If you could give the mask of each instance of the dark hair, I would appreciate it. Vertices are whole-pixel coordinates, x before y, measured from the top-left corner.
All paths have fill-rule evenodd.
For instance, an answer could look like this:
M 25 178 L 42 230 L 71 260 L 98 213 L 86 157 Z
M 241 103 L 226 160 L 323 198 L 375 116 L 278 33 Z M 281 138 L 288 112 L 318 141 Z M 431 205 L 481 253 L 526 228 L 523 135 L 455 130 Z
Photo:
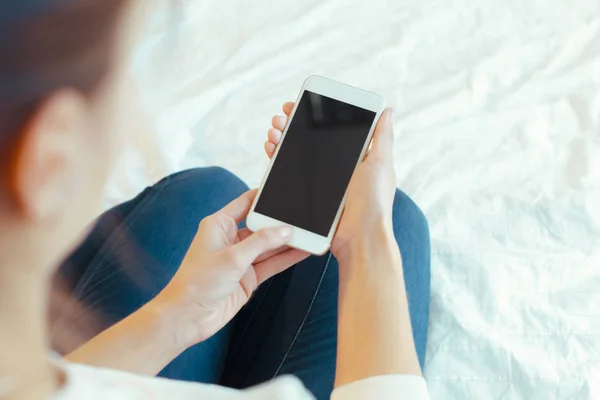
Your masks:
M 85 94 L 91 94 L 98 86 L 109 69 L 113 54 L 112 41 L 120 10 L 127 0 L 3 0 L 0 10 L 0 147 L 5 150 L 42 100 L 54 91 L 63 87 L 75 88 Z

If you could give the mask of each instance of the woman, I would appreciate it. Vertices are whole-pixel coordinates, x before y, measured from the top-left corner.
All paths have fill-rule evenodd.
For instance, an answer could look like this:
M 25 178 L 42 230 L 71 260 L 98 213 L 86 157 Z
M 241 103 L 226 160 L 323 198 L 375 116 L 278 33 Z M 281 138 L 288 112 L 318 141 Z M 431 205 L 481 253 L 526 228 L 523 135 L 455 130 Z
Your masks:
M 128 127 L 127 54 L 133 40 L 131 32 L 143 14 L 144 0 L 7 0 L 0 14 L 0 134 L 3 165 L 0 180 L 0 300 L 0 399 L 193 399 L 310 398 L 310 392 L 319 399 L 424 398 L 427 392 L 421 375 L 426 341 L 429 300 L 429 237 L 425 217 L 408 197 L 394 188 L 392 113 L 386 109 L 378 124 L 372 149 L 351 180 L 346 208 L 329 256 L 315 257 L 285 247 L 292 233 L 286 228 L 267 229 L 253 234 L 240 226 L 255 195 L 238 178 L 219 168 L 195 169 L 170 176 L 131 200 L 103 214 L 88 233 L 86 225 L 94 217 L 111 162 Z M 287 119 L 275 116 L 265 149 L 271 157 Z M 53 277 L 62 291 L 52 313 L 51 333 L 47 330 L 48 298 Z M 70 352 L 62 362 L 49 356 L 51 339 L 59 352 Z M 237 391 L 287 374 L 301 378 L 281 378 L 259 388 Z M 162 376 L 196 382 L 186 383 L 149 377 L 160 372 Z M 285 103 L 284 111 L 288 116 L 293 104 Z

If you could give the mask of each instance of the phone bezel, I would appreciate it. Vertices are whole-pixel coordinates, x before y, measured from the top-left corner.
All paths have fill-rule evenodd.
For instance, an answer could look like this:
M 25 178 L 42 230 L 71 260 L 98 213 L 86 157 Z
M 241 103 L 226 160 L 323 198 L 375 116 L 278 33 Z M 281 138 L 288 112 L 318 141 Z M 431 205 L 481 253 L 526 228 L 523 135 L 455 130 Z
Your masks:
M 276 161 L 281 145 L 285 139 L 288 128 L 294 116 L 300 100 L 306 90 L 375 112 L 376 116 L 366 139 L 355 169 L 363 159 L 370 144 L 375 128 L 383 109 L 383 100 L 379 95 L 319 76 L 310 76 L 305 81 L 301 89 L 282 136 L 280 143 L 275 152 L 264 175 L 257 194 L 252 204 L 246 222 L 248 228 L 254 232 L 264 228 L 283 226 L 289 226 L 293 228 L 293 235 L 289 245 L 293 247 L 313 254 L 322 255 L 328 251 L 340 220 L 346 200 L 346 193 L 339 207 L 336 216 L 327 236 L 322 236 L 298 227 L 256 212 L 254 210 L 273 165 Z

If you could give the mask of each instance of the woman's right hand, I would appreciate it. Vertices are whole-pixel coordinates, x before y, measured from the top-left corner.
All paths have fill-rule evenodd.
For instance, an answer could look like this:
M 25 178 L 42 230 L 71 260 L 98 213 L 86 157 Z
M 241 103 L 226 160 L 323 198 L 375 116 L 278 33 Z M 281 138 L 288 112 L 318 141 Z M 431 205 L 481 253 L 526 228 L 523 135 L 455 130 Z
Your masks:
M 392 219 L 393 202 L 396 188 L 395 183 L 395 174 L 393 162 L 393 142 L 394 138 L 392 121 L 393 111 L 388 108 L 382 113 L 374 133 L 372 146 L 362 163 L 358 166 L 353 175 L 348 188 L 345 208 L 332 244 L 331 250 L 340 263 L 349 257 L 350 250 L 362 246 L 377 245 L 369 238 L 375 238 L 379 243 L 382 235 L 393 240 Z M 293 102 L 288 102 L 283 105 L 284 115 L 273 116 L 272 127 L 268 132 L 267 140 L 264 145 L 267 155 L 271 158 L 281 138 L 291 112 L 294 106 Z

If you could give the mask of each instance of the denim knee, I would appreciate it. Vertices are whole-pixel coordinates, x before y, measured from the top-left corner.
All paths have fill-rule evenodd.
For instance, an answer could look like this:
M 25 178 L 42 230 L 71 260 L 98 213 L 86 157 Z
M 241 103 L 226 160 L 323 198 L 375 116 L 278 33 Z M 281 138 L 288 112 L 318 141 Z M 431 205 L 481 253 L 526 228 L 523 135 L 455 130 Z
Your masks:
M 189 185 L 194 185 L 194 183 L 200 183 L 206 186 L 212 183 L 221 186 L 240 186 L 247 187 L 240 178 L 224 168 L 216 166 L 212 166 L 210 167 L 199 167 L 180 171 L 166 177 L 156 184 L 157 185 L 165 184 L 169 185 L 177 183 L 181 181 L 188 181 Z
M 404 276 L 415 345 L 421 368 L 424 368 L 428 330 L 430 296 L 431 258 L 430 237 L 427 219 L 418 206 L 402 191 L 397 190 L 393 208 L 393 221 L 394 233 L 402 254 Z
M 202 168 L 194 168 L 178 172 L 167 177 L 154 185 L 153 189 L 168 192 L 172 194 L 177 193 L 181 196 L 191 199 L 205 198 L 210 197 L 217 203 L 224 205 L 241 195 L 244 192 L 248 190 L 248 186 L 239 178 L 227 170 L 221 167 L 206 167 Z
M 395 233 L 401 230 L 410 235 L 413 240 L 420 244 L 429 248 L 430 238 L 428 220 L 417 204 L 405 193 L 401 190 L 397 188 L 394 200 L 393 209 L 393 224 Z

